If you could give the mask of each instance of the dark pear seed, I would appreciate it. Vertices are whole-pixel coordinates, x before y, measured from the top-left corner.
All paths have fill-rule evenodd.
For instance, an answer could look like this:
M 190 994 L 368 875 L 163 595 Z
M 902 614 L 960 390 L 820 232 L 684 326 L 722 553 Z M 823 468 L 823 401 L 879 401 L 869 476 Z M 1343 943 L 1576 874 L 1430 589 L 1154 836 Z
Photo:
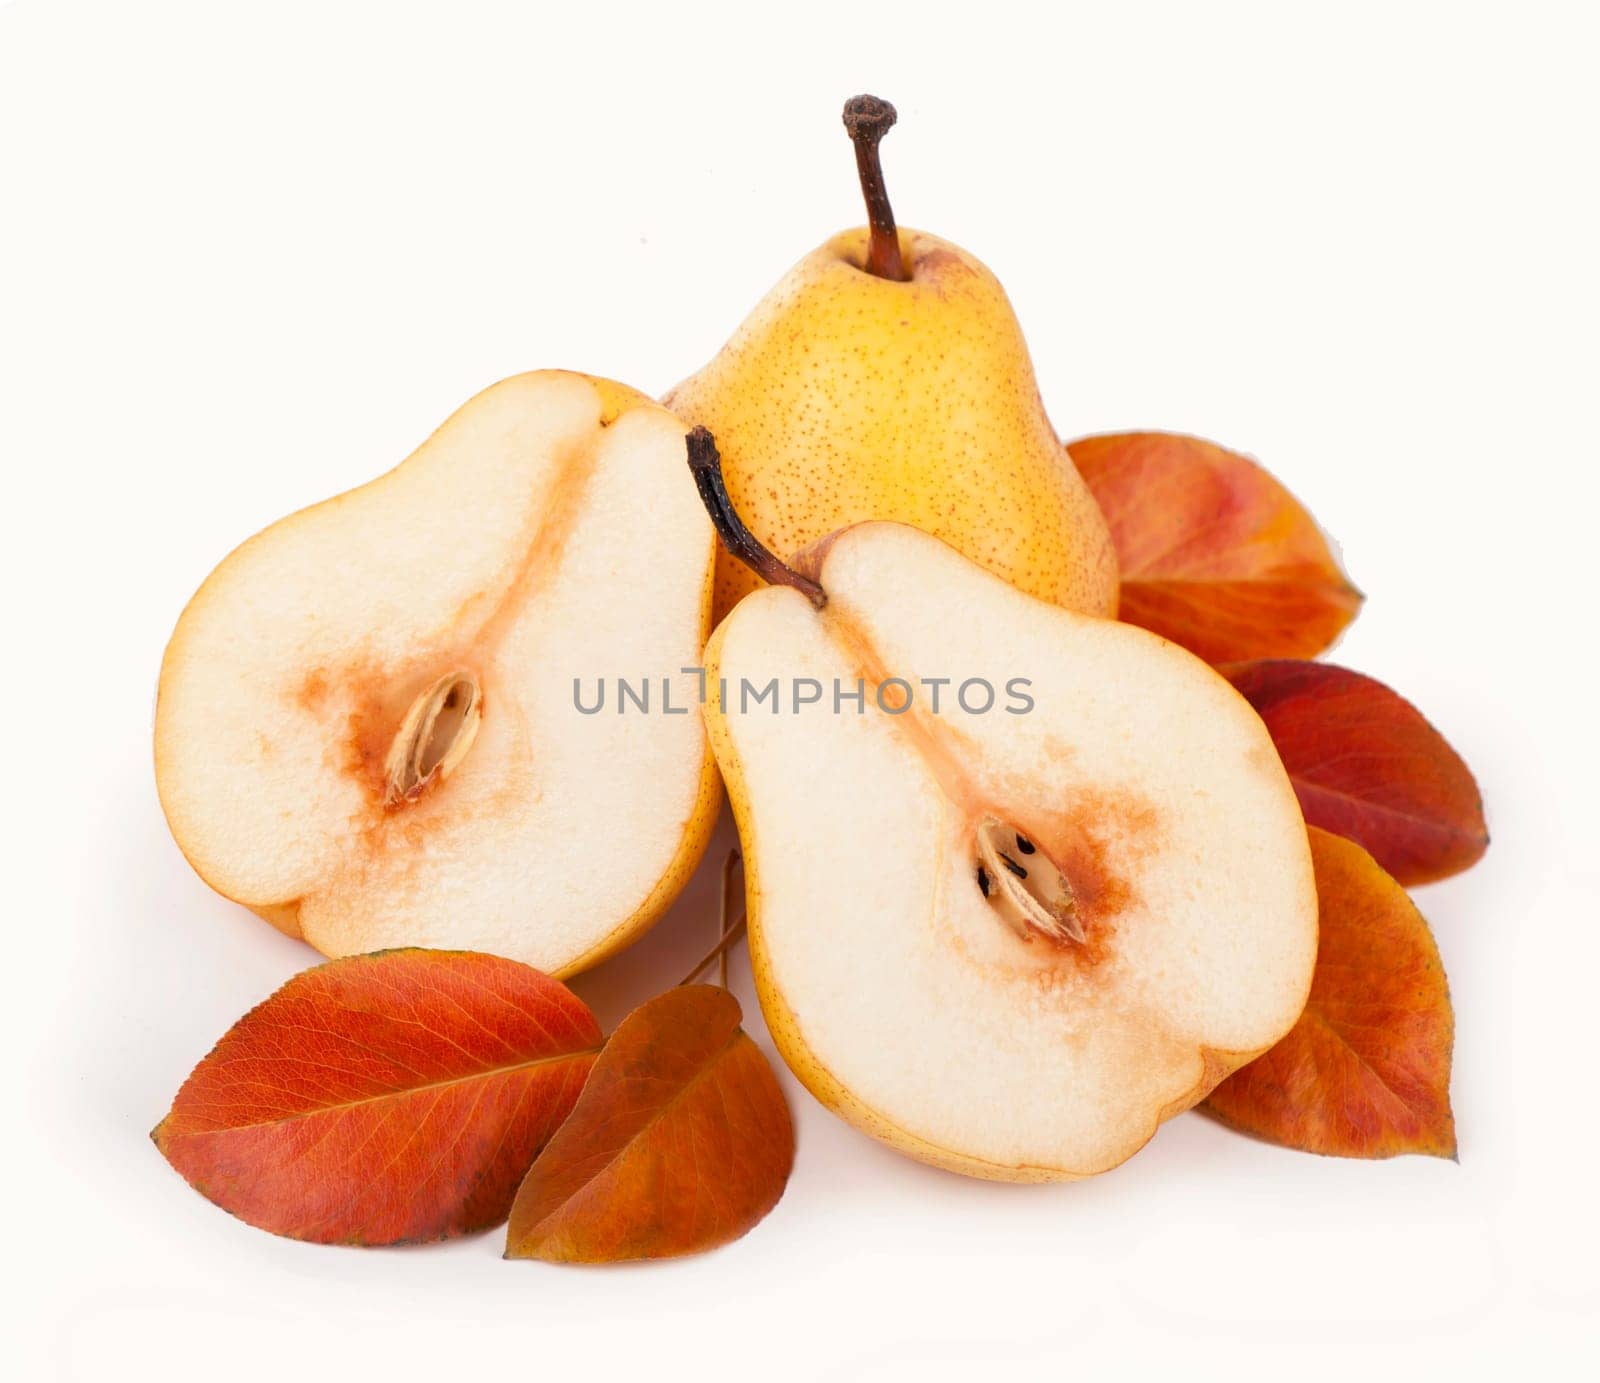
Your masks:
M 1036 848 L 1034 844 L 1022 835 L 1019 834 L 1015 837 L 1017 846 L 1020 852 L 1025 855 L 1031 855 L 1035 853 Z
M 1002 852 L 997 852 L 1001 861 L 1009 871 L 1019 878 L 1024 879 L 1028 878 L 1028 871 L 1009 856 Z
M 990 879 L 987 872 L 981 864 L 977 868 L 977 878 L 979 886 L 983 896 L 988 897 L 990 893 L 991 885 Z

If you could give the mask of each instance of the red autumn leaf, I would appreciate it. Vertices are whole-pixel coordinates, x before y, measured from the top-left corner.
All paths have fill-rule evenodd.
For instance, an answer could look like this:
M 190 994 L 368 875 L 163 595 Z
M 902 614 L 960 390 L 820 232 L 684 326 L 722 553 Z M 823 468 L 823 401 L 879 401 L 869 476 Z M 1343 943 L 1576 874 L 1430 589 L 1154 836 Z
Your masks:
M 1434 727 L 1407 701 L 1376 680 L 1333 665 L 1295 660 L 1264 660 L 1225 666 L 1221 670 L 1263 718 L 1294 785 L 1307 822 L 1357 841 L 1400 883 L 1409 886 L 1439 879 L 1467 868 L 1480 858 L 1489 844 L 1480 795 L 1471 771 Z
M 1345 576 L 1313 519 L 1285 488 L 1255 462 L 1208 442 L 1172 433 L 1130 433 L 1086 438 L 1069 444 L 1069 453 L 1108 520 L 1122 575 L 1120 618 L 1171 639 L 1211 662 L 1286 656 L 1311 657 L 1325 649 L 1355 616 L 1363 598 Z
M 1205 1108 L 1233 1127 L 1284 1146 L 1330 1155 L 1376 1159 L 1411 1152 L 1454 1158 L 1457 1140 L 1448 1095 L 1454 1022 L 1444 972 L 1428 926 L 1402 888 L 1359 846 L 1334 834 L 1309 828 L 1320 908 L 1319 952 L 1309 999 L 1298 1024 L 1276 1046 L 1226 1079 L 1209 1095 Z
M 697 984 L 670 990 L 636 1009 L 610 1037 L 572 1114 L 532 1166 L 515 1199 L 508 1228 L 507 1257 L 588 1263 L 672 1257 L 703 1251 L 740 1237 L 770 1211 L 782 1194 L 792 1167 L 795 1140 L 786 1101 L 767 1059 L 742 1030 L 740 1005 L 725 989 Z
M 181 1087 L 171 1111 L 151 1136 L 169 1161 L 200 1194 L 254 1226 L 303 1240 L 371 1245 L 435 1240 L 489 1228 L 505 1219 L 521 1175 L 573 1106 L 600 1046 L 601 1034 L 589 1009 L 560 983 L 520 963 L 476 953 L 406 949 L 333 961 L 299 974 L 235 1024 Z

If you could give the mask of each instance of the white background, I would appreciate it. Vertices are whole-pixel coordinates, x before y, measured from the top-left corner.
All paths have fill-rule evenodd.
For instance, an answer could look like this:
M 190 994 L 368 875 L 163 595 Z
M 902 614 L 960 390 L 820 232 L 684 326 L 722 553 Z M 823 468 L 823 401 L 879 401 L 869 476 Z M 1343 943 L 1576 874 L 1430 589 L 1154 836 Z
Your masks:
M 1596 37 L 1591 8 L 1530 5 L 1144 6 L 700 5 L 13 4 L 0 9 L 0 416 L 7 638 L 5 1237 L 12 1378 L 196 1379 L 727 1376 L 867 1379 L 1384 1377 L 1407 1372 L 1571 1376 L 1595 1366 L 1596 711 L 1593 589 L 1597 495 Z M 1145 426 L 1194 431 L 1262 457 L 1334 533 L 1370 604 L 1335 656 L 1404 690 L 1468 756 L 1484 786 L 1495 844 L 1478 870 L 1420 893 L 1448 965 L 1458 1023 L 1454 1090 L 1462 1161 L 1344 1162 L 1290 1154 L 1186 1115 L 1123 1169 L 1086 1184 L 1029 1189 L 968 1182 L 906 1162 L 840 1124 L 788 1081 L 800 1138 L 797 1170 L 779 1209 L 745 1241 L 694 1262 L 594 1271 L 501 1262 L 498 1234 L 429 1250 L 366 1252 L 302 1246 L 243 1227 L 186 1188 L 146 1139 L 183 1077 L 233 1019 L 314 957 L 200 885 L 167 837 L 151 786 L 148 721 L 162 643 L 186 597 L 227 549 L 269 520 L 387 469 L 471 392 L 509 372 L 549 365 L 608 374 L 656 394 L 702 363 L 787 265 L 861 213 L 838 103 L 867 88 L 900 106 L 884 159 L 900 217 L 974 249 L 1006 282 L 1028 333 L 1049 411 L 1063 435 Z M 716 926 L 699 886 L 646 942 L 579 986 L 608 1023 L 681 972 Z

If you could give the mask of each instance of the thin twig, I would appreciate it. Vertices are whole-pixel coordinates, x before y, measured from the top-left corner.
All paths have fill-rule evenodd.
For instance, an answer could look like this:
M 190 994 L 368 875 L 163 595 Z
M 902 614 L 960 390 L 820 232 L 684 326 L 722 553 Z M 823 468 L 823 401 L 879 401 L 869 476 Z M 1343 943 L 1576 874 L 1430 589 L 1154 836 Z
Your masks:
M 740 852 L 736 849 L 729 852 L 723 864 L 719 906 L 719 939 L 715 946 L 701 959 L 679 984 L 686 985 L 695 981 L 714 960 L 720 961 L 718 977 L 722 988 L 727 989 L 728 977 L 728 950 L 745 933 L 747 914 L 742 908 L 738 917 L 731 925 L 727 922 L 730 906 L 731 887 L 734 870 L 741 860 Z

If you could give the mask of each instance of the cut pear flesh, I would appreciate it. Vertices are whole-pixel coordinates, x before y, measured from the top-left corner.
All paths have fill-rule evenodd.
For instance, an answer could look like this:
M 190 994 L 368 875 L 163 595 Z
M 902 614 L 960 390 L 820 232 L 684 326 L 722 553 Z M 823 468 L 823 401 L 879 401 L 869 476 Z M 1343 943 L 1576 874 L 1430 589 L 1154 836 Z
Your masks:
M 867 523 L 842 531 L 806 569 L 827 595 L 820 609 L 794 589 L 775 586 L 749 595 L 724 622 L 707 651 L 712 739 L 745 844 L 753 961 L 764 1012 L 781 1052 L 814 1094 L 867 1131 L 929 1162 L 976 1175 L 1019 1180 L 1061 1179 L 1101 1172 L 1133 1154 L 1165 1118 L 1195 1104 L 1228 1072 L 1273 1044 L 1299 1016 L 1316 954 L 1316 904 L 1306 834 L 1292 789 L 1259 718 L 1220 676 L 1183 650 L 1133 627 L 1070 613 L 1021 594 L 929 536 L 899 524 Z M 830 689 L 818 703 L 741 703 L 741 688 L 773 680 Z M 873 693 L 898 678 L 895 696 Z
M 558 371 L 509 378 L 471 400 L 401 466 L 371 484 L 283 520 L 237 549 L 208 579 L 182 616 L 164 661 L 155 727 L 160 797 L 177 842 L 206 882 L 333 956 L 413 944 L 491 951 L 562 975 L 597 960 L 656 918 L 694 868 L 721 796 L 695 703 L 699 657 L 708 623 L 714 536 L 682 464 L 684 426 L 669 413 L 624 387 Z M 597 681 L 665 679 L 682 714 L 579 713 L 574 683 L 591 702 Z

